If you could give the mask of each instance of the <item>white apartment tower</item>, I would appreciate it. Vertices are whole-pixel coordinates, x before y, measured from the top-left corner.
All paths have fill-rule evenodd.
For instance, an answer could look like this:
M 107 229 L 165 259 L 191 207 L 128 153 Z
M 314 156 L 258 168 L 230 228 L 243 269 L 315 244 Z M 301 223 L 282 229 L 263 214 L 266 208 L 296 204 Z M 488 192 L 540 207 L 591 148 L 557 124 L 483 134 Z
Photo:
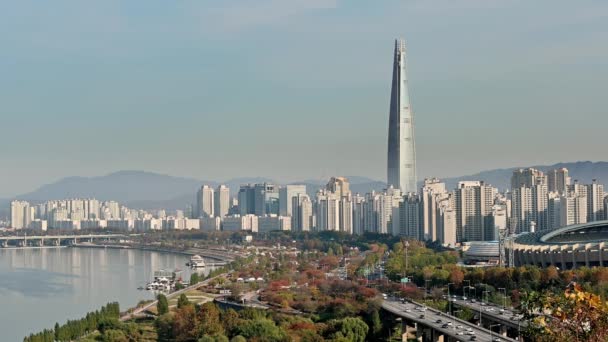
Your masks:
M 213 212 L 214 216 L 220 217 L 221 218 L 227 215 L 230 208 L 230 190 L 227 186 L 223 185 L 219 185 L 214 193 L 214 208 Z
M 587 201 L 587 222 L 591 222 L 598 221 L 606 219 L 604 208 L 604 188 L 602 184 L 598 184 L 595 178 L 591 184 L 586 185 Z
M 304 194 L 298 194 L 294 197 L 292 197 L 292 202 L 291 206 L 292 214 L 291 218 L 292 222 L 292 230 L 297 231 L 310 231 L 312 226 L 313 206 L 311 201 L 308 195 Z
M 197 194 L 197 207 L 198 217 L 214 217 L 214 192 L 213 188 L 207 185 L 203 185 L 199 190 Z
M 560 226 L 567 226 L 576 224 L 587 223 L 587 197 L 582 195 L 572 194 L 568 194 L 560 198 L 560 213 L 561 217 L 560 222 Z
M 447 194 L 445 183 L 436 178 L 425 179 L 421 190 L 422 214 L 422 230 L 421 237 L 426 240 L 436 241 L 439 240 L 438 233 L 438 223 L 439 221 L 437 215 L 439 215 L 438 204 L 439 199 L 446 196 Z
M 10 210 L 11 220 L 11 227 L 15 229 L 24 229 L 29 228 L 31 223 L 33 220 L 32 210 L 30 208 L 30 204 L 25 201 L 12 201 Z
M 456 212 L 456 230 L 458 242 L 469 241 L 476 241 L 493 240 L 492 208 L 497 189 L 480 181 L 460 181 L 454 192 L 454 208 Z
M 548 192 L 556 192 L 560 194 L 564 194 L 567 190 L 570 184 L 570 180 L 568 169 L 564 168 L 557 169 L 551 170 L 547 172 L 548 186 Z

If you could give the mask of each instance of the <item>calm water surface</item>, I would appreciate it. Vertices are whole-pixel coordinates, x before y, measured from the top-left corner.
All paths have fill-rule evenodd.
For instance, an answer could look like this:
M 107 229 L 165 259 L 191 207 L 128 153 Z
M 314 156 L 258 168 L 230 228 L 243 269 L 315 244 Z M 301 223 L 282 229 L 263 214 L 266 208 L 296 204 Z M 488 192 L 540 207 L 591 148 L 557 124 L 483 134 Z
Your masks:
M 154 298 L 153 292 L 136 290 L 151 279 L 155 270 L 179 268 L 183 270 L 183 278 L 189 281 L 190 271 L 185 265 L 188 260 L 188 256 L 135 250 L 82 248 L 50 248 L 46 249 L 0 249 L 0 297 L 2 304 L 0 311 L 0 341 L 21 341 L 26 334 L 48 328 L 52 328 L 56 322 L 62 323 L 69 319 L 79 318 L 111 301 L 119 301 L 122 310 L 136 305 L 140 300 Z

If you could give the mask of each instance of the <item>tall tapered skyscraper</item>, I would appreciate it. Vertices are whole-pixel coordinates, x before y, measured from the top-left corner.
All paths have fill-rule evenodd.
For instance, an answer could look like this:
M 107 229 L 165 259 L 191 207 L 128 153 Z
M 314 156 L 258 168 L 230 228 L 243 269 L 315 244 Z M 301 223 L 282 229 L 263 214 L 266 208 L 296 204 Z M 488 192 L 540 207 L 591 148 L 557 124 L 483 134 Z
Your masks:
M 401 189 L 403 193 L 416 192 L 417 190 L 415 143 L 414 138 L 414 120 L 409 97 L 407 84 L 406 65 L 406 52 L 404 40 L 399 39 L 395 41 L 395 45 L 389 121 L 388 144 L 387 173 L 387 183 L 395 188 Z

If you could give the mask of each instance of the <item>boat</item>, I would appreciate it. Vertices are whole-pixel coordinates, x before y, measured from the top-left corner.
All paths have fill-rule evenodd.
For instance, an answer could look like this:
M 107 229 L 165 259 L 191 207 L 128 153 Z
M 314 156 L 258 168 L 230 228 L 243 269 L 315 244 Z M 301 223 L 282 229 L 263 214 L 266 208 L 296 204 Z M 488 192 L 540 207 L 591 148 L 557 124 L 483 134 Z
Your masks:
M 190 267 L 195 268 L 206 267 L 206 265 L 204 259 L 199 255 L 195 255 L 190 258 L 190 262 L 188 264 Z

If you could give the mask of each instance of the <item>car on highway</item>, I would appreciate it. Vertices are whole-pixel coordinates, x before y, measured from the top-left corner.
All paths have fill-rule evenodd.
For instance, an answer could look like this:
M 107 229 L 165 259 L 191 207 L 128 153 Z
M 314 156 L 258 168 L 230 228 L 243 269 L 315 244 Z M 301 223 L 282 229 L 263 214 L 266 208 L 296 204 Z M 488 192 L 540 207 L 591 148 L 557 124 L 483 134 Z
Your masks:
M 442 327 L 442 328 L 446 328 L 449 326 L 447 324 L 443 324 Z

